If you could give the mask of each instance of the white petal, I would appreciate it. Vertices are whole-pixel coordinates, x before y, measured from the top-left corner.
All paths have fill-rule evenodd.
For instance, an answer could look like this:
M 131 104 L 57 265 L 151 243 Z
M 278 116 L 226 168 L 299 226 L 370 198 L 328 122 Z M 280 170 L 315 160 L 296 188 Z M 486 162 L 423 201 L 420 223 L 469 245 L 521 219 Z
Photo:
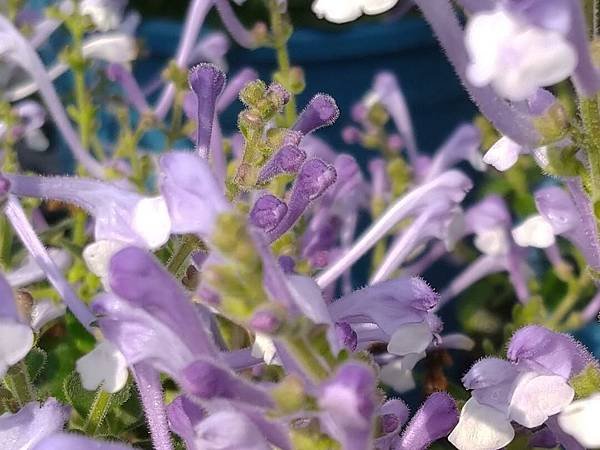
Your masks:
M 322 324 L 331 324 L 332 320 L 328 309 L 323 297 L 322 292 L 318 285 L 312 278 L 305 276 L 291 274 L 287 276 L 288 284 L 290 292 L 294 298 L 296 304 L 303 314 L 315 323 Z
M 502 137 L 495 143 L 492 146 L 484 155 L 483 160 L 485 163 L 491 165 L 500 171 L 505 171 L 512 167 L 517 161 L 519 156 L 523 151 L 522 146 L 516 143 L 507 137 Z
M 324 18 L 329 21 L 335 23 L 345 23 L 355 20 L 362 15 L 361 0 L 315 0 L 312 5 L 312 11 L 320 18 Z
M 133 38 L 123 33 L 114 32 L 96 35 L 86 39 L 83 44 L 82 51 L 84 56 L 91 59 L 97 59 L 112 63 L 118 63 L 125 64 L 135 59 L 137 52 L 135 42 Z
M 548 248 L 555 243 L 555 237 L 552 226 L 545 218 L 540 215 L 537 215 L 527 218 L 523 223 L 512 230 L 512 236 L 517 245 L 524 247 Z
M 470 398 L 464 405 L 457 425 L 448 437 L 449 442 L 460 450 L 497 450 L 509 444 L 514 439 L 514 431 L 508 419 L 499 411 L 489 406 L 479 404 L 474 398 Z
M 477 234 L 474 239 L 474 244 L 476 248 L 486 255 L 494 256 L 498 256 L 507 254 L 509 250 L 509 244 L 507 236 L 507 233 L 503 227 L 495 227 L 483 231 Z
M 252 346 L 251 351 L 251 355 L 256 358 L 262 358 L 267 365 L 282 365 L 277 356 L 277 351 L 274 343 L 272 339 L 268 336 L 264 334 L 260 333 L 256 333 L 255 340 Z
M 150 249 L 156 249 L 163 245 L 168 241 L 171 231 L 171 222 L 166 202 L 162 196 L 150 198 L 144 198 L 137 203 L 134 210 L 132 220 L 132 227 L 146 242 Z
M 393 388 L 397 393 L 402 393 L 410 391 L 416 387 L 416 383 L 412 374 L 412 370 L 408 370 L 403 367 L 402 360 L 398 359 L 382 367 L 380 371 L 380 378 L 381 382 Z
M 397 330 L 393 334 L 390 339 L 387 349 L 389 353 L 400 355 L 405 355 L 413 353 L 420 353 L 426 350 L 434 338 L 429 326 L 425 323 L 421 322 L 422 323 L 411 323 L 403 325 Z
M 55 319 L 64 315 L 66 310 L 66 305 L 63 303 L 56 303 L 50 300 L 43 300 L 41 301 L 34 302 L 31 312 L 31 319 L 30 323 L 33 330 L 38 331 L 46 324 Z
M 105 0 L 82 0 L 80 7 L 80 11 L 82 15 L 88 15 L 96 27 L 101 31 L 109 31 L 118 27 L 121 19 L 121 15 L 119 10 L 116 7 Z
M 362 8 L 364 13 L 369 15 L 373 15 L 380 14 L 393 8 L 398 2 L 398 0 L 363 0 Z
M 110 260 L 114 254 L 127 246 L 125 243 L 113 240 L 99 240 L 86 246 L 82 253 L 83 258 L 89 270 L 100 278 L 105 289 L 109 290 L 108 276 Z
M 33 345 L 33 333 L 30 327 L 10 318 L 5 317 L 0 319 L 0 377 L 4 375 L 5 371 L 11 366 L 23 359 L 31 349 Z
M 533 372 L 529 372 L 521 375 L 514 390 L 509 408 L 509 414 L 511 419 L 528 428 L 536 427 L 541 425 L 551 416 L 558 413 L 573 401 L 574 391 L 562 377 L 554 375 L 539 375 Z
M 600 392 L 581 400 L 574 401 L 561 412 L 558 417 L 558 422 L 563 431 L 572 436 L 583 446 L 587 448 L 600 448 L 600 428 L 598 425 L 598 419 L 600 416 Z
M 90 352 L 79 359 L 76 364 L 76 369 L 80 376 L 83 387 L 87 390 L 94 391 L 101 385 L 103 390 L 109 393 L 114 393 L 119 391 L 125 386 L 128 376 L 127 363 L 122 353 L 113 345 L 107 341 L 103 341 L 97 345 L 95 349 Z

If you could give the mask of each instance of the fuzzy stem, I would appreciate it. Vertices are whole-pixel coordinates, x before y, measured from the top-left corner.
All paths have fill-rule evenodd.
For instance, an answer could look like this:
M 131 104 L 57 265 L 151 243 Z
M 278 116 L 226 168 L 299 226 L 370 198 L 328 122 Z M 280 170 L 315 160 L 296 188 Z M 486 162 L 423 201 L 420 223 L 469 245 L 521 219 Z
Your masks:
M 25 68 L 32 77 L 38 86 L 40 94 L 57 127 L 70 148 L 76 160 L 93 176 L 97 178 L 103 178 L 105 170 L 85 149 L 73 129 L 61 102 L 47 73 L 44 65 L 36 52 L 29 43 L 10 22 L 4 16 L 0 15 L 0 28 L 7 30 L 15 41 L 18 48 L 22 53 L 22 57 L 27 60 L 28 64 Z
M 36 234 L 28 220 L 25 213 L 16 197 L 10 195 L 7 202 L 5 213 L 13 228 L 25 247 L 39 266 L 47 275 L 48 279 L 62 298 L 67 306 L 86 329 L 91 330 L 90 324 L 96 319 L 88 308 L 77 296 L 57 266 L 49 255 L 46 249 Z
M 153 445 L 155 450 L 173 450 L 163 398 L 163 393 L 159 375 L 157 371 L 145 363 L 139 363 L 134 366 L 132 371 L 138 388 L 145 413 L 151 436 Z
M 97 392 L 92 405 L 83 430 L 86 435 L 95 436 L 99 429 L 107 414 L 111 404 L 112 395 L 99 388 Z
M 194 0 L 188 10 L 183 30 L 176 54 L 175 61 L 178 67 L 183 68 L 187 67 L 189 58 L 205 18 L 213 4 L 214 0 Z M 154 112 L 159 119 L 164 119 L 170 108 L 176 93 L 176 89 L 174 83 L 169 83 L 162 92 L 156 105 Z
M 531 122 L 530 118 L 518 112 L 508 103 L 496 95 L 491 87 L 475 87 L 469 81 L 466 74 L 469 61 L 464 42 L 463 30 L 459 23 L 452 6 L 449 0 L 415 0 L 415 2 L 432 28 L 452 65 L 469 94 L 482 113 L 487 117 L 502 134 L 523 145 L 534 147 L 540 142 L 541 137 Z

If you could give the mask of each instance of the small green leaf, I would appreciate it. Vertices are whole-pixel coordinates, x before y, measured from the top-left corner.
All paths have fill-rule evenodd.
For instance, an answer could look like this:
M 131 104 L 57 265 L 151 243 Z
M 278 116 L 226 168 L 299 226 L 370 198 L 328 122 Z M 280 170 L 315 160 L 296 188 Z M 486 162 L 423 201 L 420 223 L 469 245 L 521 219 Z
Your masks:
M 569 382 L 575 391 L 575 399 L 585 398 L 596 392 L 600 392 L 600 370 L 594 364 L 590 364 L 580 373 L 572 378 Z
M 46 365 L 48 357 L 47 353 L 43 350 L 35 346 L 28 354 L 25 360 L 27 368 L 29 373 L 29 377 L 32 382 L 36 381 L 44 369 Z

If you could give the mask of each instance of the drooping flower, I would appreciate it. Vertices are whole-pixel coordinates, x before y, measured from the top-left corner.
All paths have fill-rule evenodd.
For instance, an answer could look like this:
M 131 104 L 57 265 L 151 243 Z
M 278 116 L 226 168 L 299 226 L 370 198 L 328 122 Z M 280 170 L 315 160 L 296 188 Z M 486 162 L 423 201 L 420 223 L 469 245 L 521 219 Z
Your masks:
M 93 350 L 78 360 L 76 364 L 76 369 L 79 374 L 83 386 L 86 390 L 95 391 L 99 386 L 106 392 L 111 393 L 115 393 L 119 391 L 125 386 L 128 376 L 127 363 L 124 357 L 118 349 L 108 341 L 102 341 Z

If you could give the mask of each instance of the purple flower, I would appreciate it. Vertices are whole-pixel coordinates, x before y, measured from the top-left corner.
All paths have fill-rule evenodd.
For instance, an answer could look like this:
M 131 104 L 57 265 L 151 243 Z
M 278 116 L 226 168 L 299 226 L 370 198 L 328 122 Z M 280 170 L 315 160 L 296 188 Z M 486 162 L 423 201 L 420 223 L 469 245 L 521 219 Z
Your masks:
M 458 411 L 454 400 L 446 392 L 437 392 L 429 396 L 421 407 L 414 415 L 401 436 L 399 443 L 395 448 L 398 450 L 423 450 L 429 447 L 434 441 L 447 436 L 456 425 L 458 421 Z
M 332 125 L 339 118 L 339 109 L 334 99 L 328 95 L 322 94 L 318 94 L 313 97 L 299 117 L 292 130 L 301 132 L 304 135 L 310 134 L 320 128 Z
M 409 417 L 409 410 L 406 404 L 401 399 L 392 399 L 385 402 L 379 409 L 378 414 L 381 426 L 382 435 L 375 440 L 375 448 L 378 450 L 386 450 L 393 449 L 399 439 L 399 434 Z
M 192 68 L 189 74 L 189 83 L 197 98 L 198 112 L 197 147 L 200 156 L 205 159 L 208 159 L 213 125 L 215 114 L 217 100 L 224 88 L 226 80 L 225 74 L 214 65 L 204 63 Z
M 159 187 L 167 206 L 171 222 L 171 230 L 175 233 L 196 233 L 203 237 L 210 237 L 218 215 L 229 210 L 229 206 L 224 196 L 222 189 L 215 179 L 206 161 L 194 154 L 186 152 L 171 152 L 161 157 L 159 164 L 160 166 Z
M 435 321 L 430 319 L 430 312 L 437 304 L 438 296 L 421 278 L 397 278 L 397 279 L 376 284 L 349 294 L 335 301 L 329 305 L 329 311 L 334 321 L 347 323 L 357 332 L 359 348 L 363 348 L 368 344 L 374 342 L 388 342 L 388 350 L 392 353 L 403 356 L 414 353 L 424 352 L 434 338 L 434 333 L 441 331 L 430 327 Z
M 375 393 L 375 377 L 373 372 L 368 366 L 355 362 L 348 362 L 339 368 L 333 377 L 321 386 L 319 397 L 319 405 L 323 411 L 321 418 L 322 423 L 331 435 L 341 443 L 345 450 L 359 450 L 371 448 L 372 435 L 372 425 L 374 418 L 376 402 Z
M 36 448 L 36 444 L 45 441 L 46 438 L 62 430 L 69 417 L 70 413 L 69 408 L 60 404 L 53 398 L 48 398 L 45 403 L 33 402 L 27 404 L 16 413 L 6 413 L 0 416 L 0 440 L 2 446 L 7 449 L 55 448 L 59 447 L 45 447 L 41 444 Z
M 595 220 L 589 204 L 589 200 L 578 182 L 569 180 L 570 193 L 556 186 L 547 187 L 536 191 L 535 196 L 536 205 L 539 212 L 551 225 L 555 234 L 563 236 L 579 249 L 584 256 L 588 264 L 595 270 L 600 270 L 600 250 Z

